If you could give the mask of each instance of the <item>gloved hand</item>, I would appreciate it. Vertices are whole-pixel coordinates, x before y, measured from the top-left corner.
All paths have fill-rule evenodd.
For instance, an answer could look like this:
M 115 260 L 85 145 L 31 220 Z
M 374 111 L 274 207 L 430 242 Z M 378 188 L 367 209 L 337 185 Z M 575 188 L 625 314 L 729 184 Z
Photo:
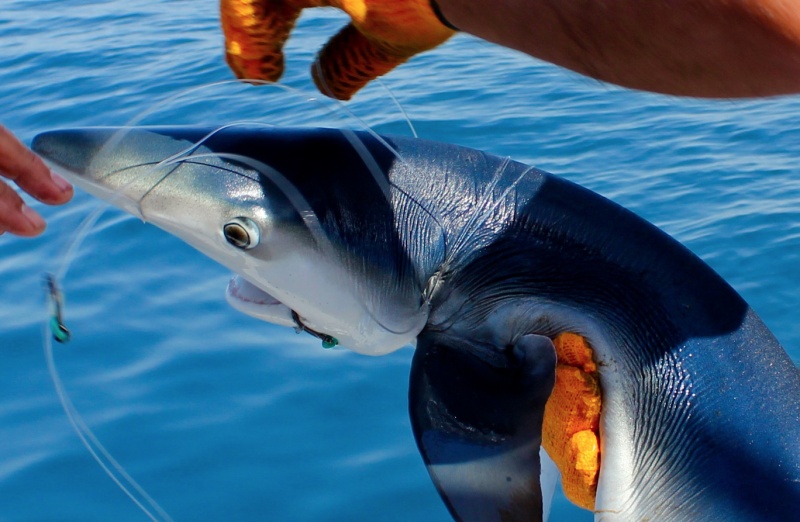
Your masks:
M 312 69 L 312 75 L 315 83 L 322 93 L 345 101 L 371 80 L 388 72 L 414 55 L 439 45 L 456 32 L 443 24 L 434 12 L 429 0 L 221 0 L 221 20 L 226 42 L 226 61 L 238 78 L 277 81 L 283 72 L 284 64 L 282 48 L 303 8 L 332 6 L 343 9 L 353 21 L 334 36 L 318 54 Z

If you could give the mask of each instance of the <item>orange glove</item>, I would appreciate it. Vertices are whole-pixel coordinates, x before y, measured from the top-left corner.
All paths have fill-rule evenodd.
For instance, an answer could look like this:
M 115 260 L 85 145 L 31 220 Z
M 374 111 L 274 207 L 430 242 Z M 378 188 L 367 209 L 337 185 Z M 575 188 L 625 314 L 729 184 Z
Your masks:
M 319 53 L 312 69 L 312 75 L 315 83 L 322 93 L 345 101 L 371 80 L 388 72 L 414 55 L 439 45 L 456 32 L 443 24 L 432 9 L 430 0 L 221 0 L 221 22 L 226 41 L 226 61 L 238 78 L 277 81 L 283 72 L 284 64 L 282 48 L 303 8 L 332 6 L 342 9 L 352 18 L 352 22 L 331 39 Z

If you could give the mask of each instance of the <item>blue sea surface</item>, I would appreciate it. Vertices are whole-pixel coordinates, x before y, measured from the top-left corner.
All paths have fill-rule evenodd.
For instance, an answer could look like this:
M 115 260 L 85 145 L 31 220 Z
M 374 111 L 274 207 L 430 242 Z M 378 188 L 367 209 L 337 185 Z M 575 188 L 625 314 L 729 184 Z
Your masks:
M 704 259 L 745 297 L 796 360 L 800 360 L 800 127 L 800 96 L 751 101 L 698 101 L 629 91 L 605 85 L 464 35 L 414 59 L 356 96 L 345 108 L 315 96 L 308 70 L 316 51 L 347 19 L 333 9 L 304 14 L 288 46 L 284 83 L 293 90 L 232 84 L 211 85 L 232 78 L 223 60 L 216 2 L 189 0 L 5 0 L 0 15 L 0 121 L 27 142 L 38 132 L 59 127 L 140 124 L 220 124 L 249 119 L 279 125 L 369 126 L 379 132 L 409 134 L 408 124 L 388 93 L 393 93 L 421 137 L 469 146 L 532 164 L 598 191 L 663 228 Z M 175 521 L 204 520 L 352 521 L 450 521 L 416 450 L 407 413 L 407 384 L 412 348 L 377 358 L 321 348 L 318 340 L 241 315 L 225 303 L 227 271 L 167 234 L 110 208 L 90 230 L 63 278 L 66 321 L 75 338 L 68 344 L 54 346 L 56 364 L 72 401 L 103 444 Z M 0 238 L 0 521 L 140 521 L 148 518 L 125 496 L 92 459 L 71 428 L 54 391 L 43 353 L 43 326 L 47 318 L 41 274 L 59 269 L 81 221 L 104 204 L 79 191 L 71 203 L 60 208 L 33 204 L 50 222 L 40 239 Z M 589 521 L 593 515 L 572 506 L 559 493 L 552 520 Z

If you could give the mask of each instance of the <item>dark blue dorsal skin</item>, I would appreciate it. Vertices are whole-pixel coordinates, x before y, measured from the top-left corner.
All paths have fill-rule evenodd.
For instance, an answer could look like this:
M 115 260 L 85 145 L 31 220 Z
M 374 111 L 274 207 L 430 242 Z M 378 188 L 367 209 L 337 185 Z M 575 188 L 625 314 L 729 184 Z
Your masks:
M 376 139 L 373 135 L 327 129 L 231 128 L 215 134 L 203 143 L 205 150 L 250 158 L 279 172 L 311 210 L 373 315 L 406 326 L 422 313 L 427 315 L 412 368 L 410 405 L 417 441 L 442 496 L 457 517 L 473 510 L 503 520 L 530 509 L 534 518 L 540 510 L 535 486 L 519 501 L 519 483 L 536 482 L 542 401 L 553 383 L 542 376 L 543 361 L 526 356 L 543 353 L 540 341 L 528 346 L 527 341 L 569 330 L 584 335 L 594 348 L 603 389 L 602 462 L 597 506 L 605 520 L 792 520 L 800 505 L 800 372 L 759 318 L 727 283 L 687 249 L 646 221 L 591 191 L 531 167 L 466 148 L 409 138 Z M 123 171 L 154 144 L 165 148 L 149 155 L 151 163 L 161 161 L 190 143 L 206 137 L 213 129 L 161 128 L 132 133 L 109 164 Z M 33 147 L 56 164 L 76 172 L 96 163 L 92 156 L 109 137 L 110 131 L 67 131 L 38 137 Z M 257 173 L 240 175 L 259 183 L 275 222 L 304 226 L 274 178 Z M 491 489 L 486 477 L 505 474 L 512 479 L 508 489 Z M 218 168 L 214 180 L 229 170 L 188 161 L 183 175 L 190 179 L 191 169 Z M 510 472 L 519 460 L 531 469 Z M 444 463 L 457 462 L 455 474 Z
M 736 292 L 709 267 L 680 244 L 640 218 L 592 192 L 546 173 L 532 172 L 513 188 L 513 201 L 497 219 L 504 224 L 480 249 L 470 253 L 448 275 L 434 300 L 427 331 L 441 333 L 457 331 L 464 338 L 480 339 L 529 333 L 552 334 L 571 329 L 569 315 L 576 314 L 587 318 L 602 331 L 612 353 L 601 353 L 601 382 L 608 391 L 615 380 L 622 389 L 605 397 L 624 411 L 627 426 L 606 424 L 605 438 L 622 437 L 633 465 L 631 485 L 637 489 L 630 501 L 629 515 L 662 519 L 782 520 L 800 508 L 800 373 L 770 332 Z M 504 332 L 497 331 L 497 315 L 505 307 L 509 310 Z M 544 313 L 537 322 L 532 320 L 538 309 L 555 306 L 560 312 Z M 506 179 L 517 180 L 514 172 L 526 167 L 511 164 Z M 628 433 L 614 433 L 623 426 Z
M 433 157 L 445 158 L 436 179 L 443 183 L 423 193 L 430 208 L 436 208 L 436 199 L 428 194 L 440 194 L 446 208 L 440 221 L 452 245 L 467 226 L 468 244 L 442 276 L 443 282 L 432 299 L 430 319 L 423 335 L 445 334 L 471 340 L 464 347 L 529 334 L 554 335 L 562 331 L 582 329 L 584 322 L 570 323 L 579 315 L 601 330 L 602 338 L 588 340 L 607 345 L 605 353 L 599 353 L 601 381 L 622 422 L 606 423 L 604 436 L 632 462 L 631 487 L 636 488 L 619 520 L 648 516 L 657 519 L 781 520 L 791 518 L 800 504 L 800 372 L 768 329 L 735 291 L 708 266 L 679 243 L 639 217 L 592 192 L 554 176 L 513 162 L 439 144 L 414 143 L 412 149 L 424 164 L 414 168 L 415 154 L 403 154 L 408 165 L 395 170 L 424 171 Z M 479 211 L 486 194 L 462 188 L 491 186 L 494 194 L 507 195 L 481 225 L 469 222 L 454 200 Z M 408 190 L 420 201 L 420 192 Z M 620 456 L 608 452 L 609 461 Z M 470 387 L 463 381 L 460 392 Z

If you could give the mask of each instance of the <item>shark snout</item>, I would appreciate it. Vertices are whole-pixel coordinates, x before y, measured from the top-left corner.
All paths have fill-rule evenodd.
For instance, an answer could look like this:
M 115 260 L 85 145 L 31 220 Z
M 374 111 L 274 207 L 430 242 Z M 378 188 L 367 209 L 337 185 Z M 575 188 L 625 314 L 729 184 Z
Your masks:
M 54 130 L 37 135 L 33 140 L 32 149 L 46 160 L 60 172 L 67 171 L 74 174 L 82 174 L 88 171 L 93 158 L 97 156 L 112 135 L 108 132 L 94 131 L 60 130 Z
M 48 164 L 55 171 L 82 189 L 127 211 L 142 218 L 141 201 L 178 167 L 169 160 L 194 146 L 193 142 L 164 133 L 144 128 L 129 129 L 123 128 L 81 128 L 49 131 L 34 137 L 32 147 Z

